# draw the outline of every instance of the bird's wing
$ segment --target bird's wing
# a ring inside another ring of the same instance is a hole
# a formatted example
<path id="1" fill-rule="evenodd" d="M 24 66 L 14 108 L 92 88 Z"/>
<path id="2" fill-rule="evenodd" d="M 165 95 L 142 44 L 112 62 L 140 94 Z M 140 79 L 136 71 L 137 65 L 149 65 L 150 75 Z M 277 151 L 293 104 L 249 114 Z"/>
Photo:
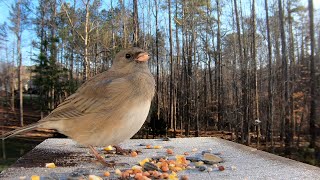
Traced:
<path id="1" fill-rule="evenodd" d="M 119 78 L 109 78 L 105 79 L 99 78 L 94 78 L 93 80 L 89 81 L 79 88 L 77 92 L 69 97 L 55 109 L 45 118 L 40 121 L 48 121 L 72 119 L 79 118 L 89 114 L 98 112 L 103 109 L 113 109 L 118 107 L 122 104 L 131 96 L 132 90 L 131 86 L 130 76 Z"/>

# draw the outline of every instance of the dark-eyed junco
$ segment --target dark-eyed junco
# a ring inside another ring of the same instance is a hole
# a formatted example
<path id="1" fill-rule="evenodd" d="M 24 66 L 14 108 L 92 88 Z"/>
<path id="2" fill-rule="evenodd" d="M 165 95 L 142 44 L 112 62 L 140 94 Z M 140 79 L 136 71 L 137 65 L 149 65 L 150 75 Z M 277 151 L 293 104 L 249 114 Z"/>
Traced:
<path id="1" fill-rule="evenodd" d="M 75 93 L 70 96 L 55 109 L 46 117 L 35 123 L 7 133 L 2 136 L 2 140 L 16 134 L 37 128 L 42 128 L 55 129 L 61 133 L 66 135 L 81 144 L 89 146 L 96 156 L 99 156 L 92 146 L 116 145 L 125 140 L 129 139 L 141 128 L 147 117 L 155 89 L 155 81 L 147 65 L 149 54 L 139 48 L 131 48 L 120 51 L 116 55 L 112 66 L 109 70 L 95 76 L 85 82 Z"/>

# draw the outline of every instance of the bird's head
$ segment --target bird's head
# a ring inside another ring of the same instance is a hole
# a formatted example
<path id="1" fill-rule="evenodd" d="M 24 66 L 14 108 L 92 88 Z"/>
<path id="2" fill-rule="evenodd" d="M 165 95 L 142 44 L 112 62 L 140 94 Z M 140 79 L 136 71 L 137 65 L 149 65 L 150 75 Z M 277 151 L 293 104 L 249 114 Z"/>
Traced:
<path id="1" fill-rule="evenodd" d="M 141 49 L 136 47 L 131 48 L 125 49 L 116 54 L 115 58 L 113 62 L 113 66 L 116 68 L 120 69 L 125 68 L 130 68 L 135 67 L 139 68 L 143 67 L 147 67 L 147 61 L 148 61 L 150 57 L 148 53 Z"/>

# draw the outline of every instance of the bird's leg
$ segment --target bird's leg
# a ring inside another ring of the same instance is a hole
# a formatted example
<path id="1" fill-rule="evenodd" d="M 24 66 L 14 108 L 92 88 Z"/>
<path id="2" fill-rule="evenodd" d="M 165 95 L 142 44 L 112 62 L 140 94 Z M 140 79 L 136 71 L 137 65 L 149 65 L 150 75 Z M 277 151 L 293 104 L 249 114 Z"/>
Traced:
<path id="1" fill-rule="evenodd" d="M 113 163 L 107 163 L 105 160 L 93 146 L 89 145 L 89 147 L 91 151 L 91 153 L 95 156 L 98 161 L 99 162 L 103 165 L 109 167 L 114 167 L 115 164 Z"/>

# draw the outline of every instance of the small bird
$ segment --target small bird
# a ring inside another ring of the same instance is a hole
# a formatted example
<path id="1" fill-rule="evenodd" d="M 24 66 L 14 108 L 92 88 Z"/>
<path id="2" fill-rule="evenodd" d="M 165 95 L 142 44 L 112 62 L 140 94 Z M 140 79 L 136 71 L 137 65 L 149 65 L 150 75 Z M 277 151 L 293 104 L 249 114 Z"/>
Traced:
<path id="1" fill-rule="evenodd" d="M 147 63 L 150 55 L 140 48 L 135 47 L 123 50 L 116 54 L 112 67 L 109 70 L 99 74 L 86 81 L 75 93 L 71 95 L 47 116 L 36 123 L 15 130 L 5 134 L 0 138 L 5 139 L 20 133 L 38 128 L 56 129 L 59 132 L 71 138 L 80 144 L 88 146 L 100 162 L 106 165 L 106 162 L 92 146 L 117 145 L 125 140 L 130 139 L 143 125 L 147 117 L 154 94 L 155 88 L 155 82 L 153 76 L 150 72 Z"/>

